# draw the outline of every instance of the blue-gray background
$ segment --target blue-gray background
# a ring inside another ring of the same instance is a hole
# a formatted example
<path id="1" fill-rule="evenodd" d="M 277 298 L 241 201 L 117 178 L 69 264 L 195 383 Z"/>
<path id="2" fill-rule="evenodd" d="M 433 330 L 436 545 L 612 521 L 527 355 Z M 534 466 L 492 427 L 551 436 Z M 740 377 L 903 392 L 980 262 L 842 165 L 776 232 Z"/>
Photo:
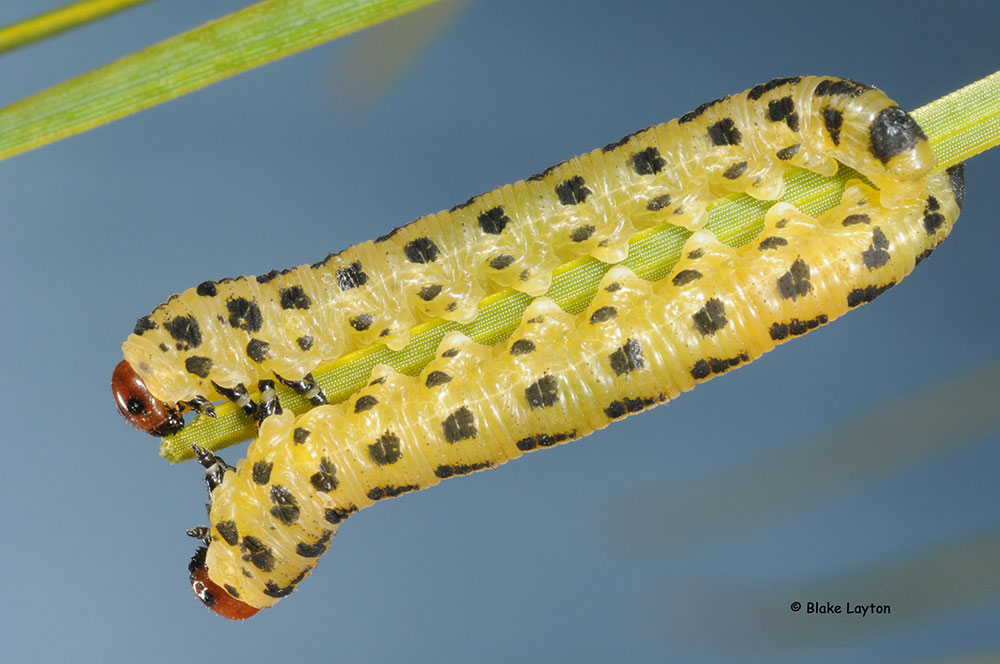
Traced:
<path id="1" fill-rule="evenodd" d="M 3 526 L 0 638 L 11 661 L 608 661 L 933 661 L 1000 654 L 1000 449 L 996 428 L 976 419 L 1000 407 L 979 388 L 999 382 L 996 292 L 1000 155 L 981 155 L 968 165 L 968 200 L 955 234 L 913 276 L 878 302 L 733 374 L 586 439 L 371 509 L 344 525 L 318 570 L 295 595 L 246 624 L 227 624 L 196 605 L 186 585 L 186 562 L 194 547 L 182 529 L 205 521 L 200 470 L 190 464 L 172 467 L 157 456 L 155 442 L 123 424 L 110 399 L 108 378 L 134 320 L 171 294 L 207 279 L 304 263 L 694 107 L 779 75 L 836 74 L 876 84 L 907 108 L 916 107 L 997 69 L 999 10 L 936 3 L 552 2 L 480 0 L 470 5 L 367 106 L 344 66 L 356 37 L 312 50 L 119 122 L 0 163 L 2 296 Z M 6 103 L 244 5 L 234 0 L 195 3 L 162 1 L 0 58 L 0 90 Z M 812 616 L 788 610 L 791 601 L 892 604 L 890 616 Z M 3 24 L 58 4 L 52 0 L 6 0 L 0 8 Z"/>

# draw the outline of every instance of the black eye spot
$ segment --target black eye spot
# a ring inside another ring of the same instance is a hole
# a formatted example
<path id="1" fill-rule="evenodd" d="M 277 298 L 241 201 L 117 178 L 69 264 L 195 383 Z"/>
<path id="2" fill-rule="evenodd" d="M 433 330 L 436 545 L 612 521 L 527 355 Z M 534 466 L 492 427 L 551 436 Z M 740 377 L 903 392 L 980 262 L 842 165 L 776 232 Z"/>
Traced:
<path id="1" fill-rule="evenodd" d="M 130 414 L 137 415 L 142 414 L 145 410 L 145 406 L 142 400 L 136 397 L 131 397 L 127 400 L 126 407 Z"/>

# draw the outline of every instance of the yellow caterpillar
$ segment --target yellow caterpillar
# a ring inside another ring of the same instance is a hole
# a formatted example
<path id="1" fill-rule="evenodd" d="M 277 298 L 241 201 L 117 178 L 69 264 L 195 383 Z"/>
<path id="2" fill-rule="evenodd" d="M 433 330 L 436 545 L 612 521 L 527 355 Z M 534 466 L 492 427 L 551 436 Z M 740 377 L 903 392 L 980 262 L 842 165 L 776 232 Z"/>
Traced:
<path id="1" fill-rule="evenodd" d="M 784 171 L 794 166 L 833 176 L 840 161 L 866 175 L 890 203 L 917 194 L 934 155 L 915 122 L 879 90 L 844 79 L 813 77 L 776 79 L 734 96 L 708 103 L 672 122 L 651 127 L 518 182 L 472 198 L 450 210 L 423 217 L 384 236 L 331 255 L 317 263 L 251 277 L 207 281 L 168 300 L 138 322 L 123 346 L 125 361 L 116 368 L 112 386 L 122 414 L 137 427 L 162 436 L 183 427 L 182 412 L 190 406 L 211 413 L 211 402 L 227 397 L 257 417 L 264 415 L 248 397 L 255 384 L 266 397 L 275 376 L 319 405 L 326 401 L 310 374 L 319 365 L 379 340 L 395 350 L 406 345 L 412 325 L 435 316 L 464 323 L 473 319 L 481 298 L 508 286 L 537 297 L 547 291 L 554 267 L 576 256 L 589 255 L 611 264 L 625 259 L 634 232 L 664 221 L 696 231 L 706 223 L 705 206 L 721 194 L 741 191 L 762 199 L 776 199 L 782 192 Z"/>
<path id="2" fill-rule="evenodd" d="M 242 619 L 290 594 L 315 565 L 342 521 L 373 502 L 431 486 L 446 478 L 499 465 L 524 453 L 579 438 L 616 420 L 668 400 L 703 381 L 754 360 L 779 343 L 819 327 L 897 284 L 947 236 L 958 216 L 965 188 L 961 165 L 930 176 L 934 155 L 918 125 L 879 91 L 847 80 L 804 77 L 771 81 L 739 95 L 707 104 L 671 123 L 655 126 L 596 152 L 566 162 L 533 179 L 475 198 L 451 213 L 456 235 L 466 235 L 472 275 L 497 249 L 482 243 L 471 219 L 501 204 L 509 220 L 491 241 L 502 242 L 505 228 L 532 225 L 538 232 L 516 257 L 545 255 L 542 240 L 554 226 L 570 233 L 582 223 L 595 228 L 584 241 L 600 237 L 587 252 L 620 244 L 616 228 L 638 228 L 667 213 L 697 229 L 709 198 L 719 193 L 744 190 L 763 198 L 777 196 L 786 163 L 832 174 L 838 160 L 852 166 L 880 188 L 855 180 L 848 182 L 841 203 L 815 220 L 783 202 L 770 207 L 761 236 L 737 250 L 724 246 L 705 230 L 693 233 L 669 276 L 650 284 L 620 265 L 609 270 L 588 309 L 573 317 L 542 296 L 529 305 L 519 327 L 505 343 L 486 348 L 455 332 L 445 337 L 434 360 L 415 378 L 377 367 L 369 384 L 343 404 L 318 406 L 297 418 L 287 413 L 266 418 L 245 459 L 232 469 L 205 451 L 199 453 L 211 490 L 210 527 L 196 533 L 207 541 L 189 565 L 194 592 L 219 615 Z M 444 247 L 449 232 L 430 225 L 431 216 L 401 229 L 384 255 L 406 250 L 416 234 Z M 205 346 L 225 349 L 234 364 L 247 364 L 235 352 L 247 337 L 210 339 L 207 334 L 183 353 Z M 171 324 L 169 301 L 158 323 L 138 338 Z M 466 302 L 448 282 L 441 287 L 453 302 Z M 350 264 L 373 244 L 343 253 Z M 305 283 L 306 267 L 281 275 Z M 301 318 L 294 312 L 289 329 L 300 330 Z M 373 303 L 359 292 L 351 302 Z"/>

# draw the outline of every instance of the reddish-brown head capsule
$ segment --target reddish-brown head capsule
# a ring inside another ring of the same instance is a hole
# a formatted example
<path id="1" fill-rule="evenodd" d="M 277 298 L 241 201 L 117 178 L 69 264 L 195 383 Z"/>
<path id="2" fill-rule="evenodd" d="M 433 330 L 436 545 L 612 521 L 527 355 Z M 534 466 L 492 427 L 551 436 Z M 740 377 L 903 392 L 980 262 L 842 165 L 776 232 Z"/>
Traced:
<path id="1" fill-rule="evenodd" d="M 257 613 L 259 609 L 251 606 L 238 599 L 212 581 L 209 577 L 205 564 L 206 548 L 200 547 L 189 564 L 190 581 L 195 594 L 204 605 L 221 617 L 234 620 L 242 620 L 250 617 Z"/>
<path id="2" fill-rule="evenodd" d="M 177 432 L 184 426 L 183 418 L 178 411 L 153 397 L 142 380 L 124 359 L 114 368 L 111 384 L 112 393 L 121 414 L 131 425 L 152 435 L 163 436 Z"/>

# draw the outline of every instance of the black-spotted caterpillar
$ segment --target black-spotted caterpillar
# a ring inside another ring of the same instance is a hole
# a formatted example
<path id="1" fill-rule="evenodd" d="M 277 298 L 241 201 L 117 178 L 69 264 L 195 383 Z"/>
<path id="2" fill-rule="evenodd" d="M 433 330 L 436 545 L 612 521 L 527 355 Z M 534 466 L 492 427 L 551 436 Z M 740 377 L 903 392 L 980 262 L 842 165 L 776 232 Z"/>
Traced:
<path id="1" fill-rule="evenodd" d="M 665 220 L 696 230 L 704 223 L 705 207 L 718 194 L 739 190 L 767 200 L 781 194 L 782 174 L 792 164 L 831 176 L 839 161 L 855 168 L 880 189 L 852 180 L 840 205 L 814 220 L 782 202 L 771 207 L 759 239 L 736 250 L 723 246 L 705 230 L 692 234 L 670 276 L 649 284 L 621 266 L 610 269 L 588 310 L 572 317 L 546 298 L 535 299 L 508 342 L 485 348 L 455 332 L 444 339 L 435 358 L 416 378 L 377 368 L 369 385 L 343 404 L 318 406 L 296 419 L 289 413 L 266 418 L 246 458 L 233 470 L 202 452 L 212 491 L 211 528 L 200 532 L 208 544 L 191 563 L 192 582 L 198 595 L 220 615 L 243 618 L 289 594 L 326 549 L 341 520 L 375 501 L 430 486 L 442 479 L 498 465 L 527 451 L 571 440 L 672 397 L 702 381 L 754 360 L 776 344 L 824 324 L 896 284 L 947 235 L 958 215 L 964 184 L 961 167 L 928 177 L 935 159 L 923 132 L 907 114 L 877 89 L 841 79 L 803 77 L 771 81 L 547 170 L 542 174 L 478 197 L 313 265 L 251 279 L 208 282 L 171 300 L 140 321 L 124 348 L 130 374 L 115 392 L 126 411 L 142 411 L 150 393 L 176 411 L 178 404 L 228 396 L 246 401 L 245 384 L 277 375 L 321 401 L 307 375 L 319 362 L 374 340 L 404 345 L 409 325 L 425 316 L 468 320 L 482 294 L 509 285 L 536 296 L 545 290 L 554 263 L 582 252 L 610 262 L 621 260 L 634 230 Z M 162 420 L 144 428 L 163 431 Z"/>

